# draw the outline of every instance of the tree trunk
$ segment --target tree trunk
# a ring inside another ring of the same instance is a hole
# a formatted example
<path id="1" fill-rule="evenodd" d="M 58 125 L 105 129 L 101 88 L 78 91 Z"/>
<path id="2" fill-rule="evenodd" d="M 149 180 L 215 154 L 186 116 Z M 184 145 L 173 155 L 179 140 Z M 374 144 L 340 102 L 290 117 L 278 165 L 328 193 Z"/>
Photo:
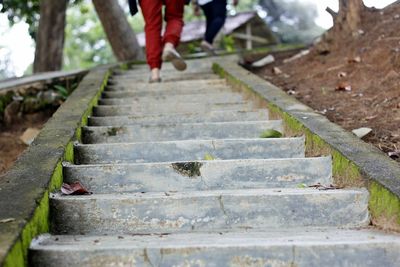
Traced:
<path id="1" fill-rule="evenodd" d="M 334 27 L 339 27 L 341 31 L 349 33 L 353 33 L 359 30 L 361 25 L 362 15 L 366 8 L 363 3 L 363 0 L 339 0 L 339 12 L 337 16 L 334 21 Z"/>
<path id="2" fill-rule="evenodd" d="M 320 54 L 324 54 L 328 53 L 333 49 L 340 47 L 342 40 L 351 37 L 356 38 L 359 34 L 359 32 L 362 28 L 362 19 L 365 14 L 369 9 L 365 7 L 362 0 L 339 0 L 339 12 L 337 13 L 329 8 L 326 9 L 327 12 L 331 14 L 334 21 L 333 27 L 325 33 L 322 37 L 322 41 L 316 45 L 316 49 Z"/>
<path id="3" fill-rule="evenodd" d="M 135 34 L 128 22 L 126 16 L 117 0 L 92 0 L 97 13 L 100 19 L 109 42 L 110 43 L 114 54 L 118 61 L 143 60 L 144 56 L 142 49 L 140 47 Z"/>
<path id="4" fill-rule="evenodd" d="M 60 70 L 62 67 L 63 52 L 65 31 L 66 15 L 68 0 L 41 0 L 40 5 L 40 16 L 38 32 L 36 38 L 36 46 L 34 63 L 33 68 L 33 73 Z"/>

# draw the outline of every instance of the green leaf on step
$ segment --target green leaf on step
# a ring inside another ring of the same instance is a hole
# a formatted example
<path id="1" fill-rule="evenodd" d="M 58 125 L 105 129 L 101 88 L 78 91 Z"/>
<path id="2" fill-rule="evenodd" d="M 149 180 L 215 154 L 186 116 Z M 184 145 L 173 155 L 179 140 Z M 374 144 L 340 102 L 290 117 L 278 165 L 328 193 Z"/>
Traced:
<path id="1" fill-rule="evenodd" d="M 284 135 L 280 132 L 276 130 L 272 129 L 269 129 L 265 130 L 265 131 L 261 133 L 260 138 L 279 138 L 283 136 Z"/>
<path id="2" fill-rule="evenodd" d="M 216 158 L 215 157 L 208 153 L 206 153 L 204 157 L 204 160 L 215 160 Z"/>
<path id="3" fill-rule="evenodd" d="M 308 186 L 306 184 L 302 183 L 300 184 L 298 184 L 297 187 L 300 188 L 308 188 Z"/>

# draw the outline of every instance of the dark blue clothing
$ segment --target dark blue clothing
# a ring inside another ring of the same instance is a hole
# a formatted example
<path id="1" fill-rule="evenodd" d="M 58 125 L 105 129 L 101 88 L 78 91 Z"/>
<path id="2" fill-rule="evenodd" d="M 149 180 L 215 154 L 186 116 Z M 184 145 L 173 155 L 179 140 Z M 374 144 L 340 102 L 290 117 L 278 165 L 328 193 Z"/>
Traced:
<path id="1" fill-rule="evenodd" d="M 226 18 L 227 9 L 226 8 L 227 4 L 227 0 L 214 0 L 202 6 L 201 7 L 206 18 L 206 31 L 204 39 L 209 43 L 212 44 L 216 36 L 221 29 L 224 25 Z"/>

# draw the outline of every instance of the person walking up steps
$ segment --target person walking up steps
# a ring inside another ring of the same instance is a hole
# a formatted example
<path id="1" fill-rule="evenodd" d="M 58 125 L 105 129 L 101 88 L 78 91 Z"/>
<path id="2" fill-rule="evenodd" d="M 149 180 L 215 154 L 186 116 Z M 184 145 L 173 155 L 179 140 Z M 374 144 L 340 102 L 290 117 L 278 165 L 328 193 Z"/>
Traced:
<path id="1" fill-rule="evenodd" d="M 139 2 L 145 22 L 146 50 L 146 54 L 147 62 L 151 71 L 150 83 L 155 82 L 161 82 L 161 78 L 160 73 L 163 61 L 170 61 L 177 70 L 184 71 L 187 66 L 183 59 L 175 49 L 178 45 L 180 41 L 180 37 L 184 23 L 183 20 L 183 16 L 185 0 L 140 0 Z M 136 0 L 129 0 L 130 10 L 132 15 L 136 14 L 138 10 L 136 4 Z M 162 37 L 162 23 L 163 25 L 162 10 L 164 4 L 165 6 L 165 10 L 164 19 L 166 22 L 165 32 Z"/>
<path id="2" fill-rule="evenodd" d="M 213 45 L 214 39 L 225 23 L 227 10 L 226 5 L 227 7 L 227 0 L 195 0 L 195 14 L 199 16 L 199 6 L 202 10 L 206 18 L 206 30 L 204 38 L 200 45 L 203 50 L 211 55 L 215 55 L 215 51 Z M 233 0 L 233 4 L 235 7 L 238 3 L 238 0 Z"/>

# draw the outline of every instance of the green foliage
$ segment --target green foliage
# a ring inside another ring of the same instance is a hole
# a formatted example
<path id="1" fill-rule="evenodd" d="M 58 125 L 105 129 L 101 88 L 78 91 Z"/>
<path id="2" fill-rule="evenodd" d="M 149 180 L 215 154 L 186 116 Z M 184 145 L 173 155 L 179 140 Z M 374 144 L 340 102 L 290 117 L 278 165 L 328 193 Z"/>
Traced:
<path id="1" fill-rule="evenodd" d="M 64 54 L 64 69 L 69 70 L 75 69 L 88 68 L 102 64 L 108 64 L 116 61 L 113 54 L 111 47 L 108 41 L 96 12 L 91 1 L 89 0 L 82 0 L 79 4 L 72 6 L 68 9 Z M 129 22 L 135 32 L 142 32 L 144 28 L 144 21 L 141 12 L 133 17 L 128 14 L 128 10 L 125 1 L 122 6 L 125 12 Z"/>
<path id="2" fill-rule="evenodd" d="M 66 99 L 68 97 L 69 93 L 67 89 L 63 86 L 59 85 L 53 85 L 54 88 L 56 92 L 57 92 L 61 95 L 63 99 Z"/>
<path id="3" fill-rule="evenodd" d="M 21 21 L 25 21 L 29 26 L 29 32 L 33 39 L 37 30 L 39 18 L 40 10 L 40 6 L 39 4 L 40 0 L 7 0 L 3 2 L 3 7 L 0 12 L 7 13 L 8 20 L 11 26 L 15 23 Z"/>
<path id="4" fill-rule="evenodd" d="M 115 61 L 112 52 L 111 48 L 107 40 L 101 24 L 98 18 L 91 1 L 83 1 L 67 10 L 67 23 L 65 31 L 64 62 L 64 69 L 69 70 L 74 69 L 89 68 L 101 64 L 106 64 Z"/>
<path id="5" fill-rule="evenodd" d="M 233 52 L 235 49 L 235 42 L 232 36 L 223 36 L 222 40 L 221 41 L 221 46 L 228 52 Z"/>
<path id="6" fill-rule="evenodd" d="M 29 33 L 34 40 L 35 38 L 39 22 L 40 14 L 40 0 L 3 0 L 3 6 L 0 12 L 7 13 L 8 20 L 11 26 L 16 23 L 21 21 L 25 21 L 29 26 Z M 73 5 L 78 3 L 83 0 L 70 0 L 70 4 Z"/>

